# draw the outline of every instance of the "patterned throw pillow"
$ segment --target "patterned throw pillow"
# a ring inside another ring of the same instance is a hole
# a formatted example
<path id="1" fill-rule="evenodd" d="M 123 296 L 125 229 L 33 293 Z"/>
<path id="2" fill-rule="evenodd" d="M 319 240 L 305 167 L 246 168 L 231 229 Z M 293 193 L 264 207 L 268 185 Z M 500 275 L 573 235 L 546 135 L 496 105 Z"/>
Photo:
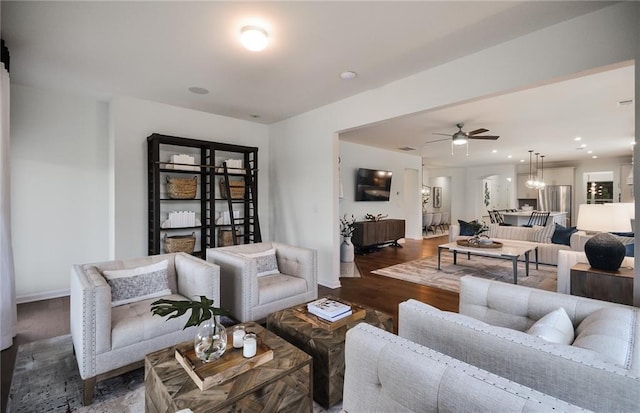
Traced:
<path id="1" fill-rule="evenodd" d="M 111 287 L 112 307 L 118 306 L 130 303 L 172 294 L 168 284 L 168 259 L 154 264 L 131 269 L 119 270 L 107 270 L 103 271 L 103 275 Z"/>
<path id="2" fill-rule="evenodd" d="M 275 274 L 279 273 L 276 257 L 276 252 L 274 248 L 256 253 L 241 253 L 242 256 L 255 259 L 257 262 L 257 277 Z"/>
<path id="3" fill-rule="evenodd" d="M 552 242 L 552 237 L 554 233 L 555 229 L 555 225 L 553 222 L 548 225 L 543 227 L 541 226 L 533 226 L 532 241 L 540 243 L 551 244 Z"/>

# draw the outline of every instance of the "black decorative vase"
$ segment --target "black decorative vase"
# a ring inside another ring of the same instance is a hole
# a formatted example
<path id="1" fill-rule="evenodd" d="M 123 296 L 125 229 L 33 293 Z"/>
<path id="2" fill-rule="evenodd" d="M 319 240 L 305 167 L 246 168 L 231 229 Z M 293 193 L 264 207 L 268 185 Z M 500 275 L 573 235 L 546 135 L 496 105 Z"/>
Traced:
<path id="1" fill-rule="evenodd" d="M 625 256 L 625 246 L 617 238 L 610 234 L 606 233 L 601 233 L 592 237 L 585 243 L 584 250 L 587 258 L 591 267 L 597 269 L 610 271 L 614 271 L 618 270 Z"/>

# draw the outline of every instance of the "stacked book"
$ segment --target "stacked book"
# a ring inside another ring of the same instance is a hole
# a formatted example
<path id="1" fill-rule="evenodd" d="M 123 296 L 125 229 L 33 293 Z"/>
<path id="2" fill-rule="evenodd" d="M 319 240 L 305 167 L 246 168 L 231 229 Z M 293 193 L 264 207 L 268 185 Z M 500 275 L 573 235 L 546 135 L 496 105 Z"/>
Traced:
<path id="1" fill-rule="evenodd" d="M 307 304 L 307 311 L 312 314 L 323 319 L 331 322 L 339 320 L 352 314 L 352 310 L 351 306 L 328 298 L 322 298 Z"/>

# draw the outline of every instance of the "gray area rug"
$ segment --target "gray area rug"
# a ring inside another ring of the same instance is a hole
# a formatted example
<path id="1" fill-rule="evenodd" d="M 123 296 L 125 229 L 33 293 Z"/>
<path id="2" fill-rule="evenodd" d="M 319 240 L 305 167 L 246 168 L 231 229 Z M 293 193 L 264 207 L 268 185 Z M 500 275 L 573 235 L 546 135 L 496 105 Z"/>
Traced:
<path id="1" fill-rule="evenodd" d="M 7 413 L 71 412 L 76 413 L 144 413 L 144 368 L 139 369 L 97 384 L 94 401 L 91 406 L 82 406 L 82 383 L 75 357 L 72 352 L 72 342 L 70 334 L 24 344 L 19 347 L 7 407 Z M 341 402 L 327 411 L 314 402 L 314 413 L 337 413 L 343 408 Z"/>
<path id="2" fill-rule="evenodd" d="M 473 256 L 468 260 L 466 254 L 458 253 L 457 265 L 453 265 L 453 254 L 443 250 L 441 258 L 441 270 L 437 270 L 437 256 L 419 259 L 373 271 L 372 273 L 454 292 L 459 292 L 459 278 L 465 275 L 471 275 L 483 278 L 513 283 L 513 269 L 511 260 Z M 518 262 L 518 284 L 550 291 L 556 291 L 557 281 L 557 267 L 549 265 L 540 264 L 537 271 L 534 264 L 530 264 L 529 277 L 525 276 L 525 262 Z"/>

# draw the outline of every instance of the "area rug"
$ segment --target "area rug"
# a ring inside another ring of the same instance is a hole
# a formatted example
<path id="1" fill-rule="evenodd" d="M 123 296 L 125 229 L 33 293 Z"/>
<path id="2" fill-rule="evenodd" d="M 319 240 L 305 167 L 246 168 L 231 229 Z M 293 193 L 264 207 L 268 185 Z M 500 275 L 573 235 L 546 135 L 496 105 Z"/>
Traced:
<path id="1" fill-rule="evenodd" d="M 513 283 L 513 269 L 511 260 L 473 256 L 468 260 L 466 254 L 458 253 L 457 265 L 453 265 L 453 254 L 444 250 L 441 257 L 441 270 L 437 270 L 437 256 L 419 259 L 373 271 L 372 273 L 454 292 L 459 292 L 459 278 L 465 275 L 472 275 L 477 277 Z M 550 291 L 556 291 L 557 281 L 557 267 L 548 265 L 540 264 L 537 271 L 534 264 L 530 264 L 529 277 L 525 276 L 525 262 L 518 262 L 518 284 Z"/>
<path id="2" fill-rule="evenodd" d="M 89 406 L 82 406 L 82 384 L 75 358 L 72 352 L 72 342 L 70 334 L 24 344 L 19 347 L 7 407 L 7 413 L 38 413 L 43 412 L 68 413 L 140 413 L 145 411 L 144 402 L 144 367 L 97 384 L 93 404 Z M 343 408 L 341 403 L 326 411 L 314 402 L 314 413 L 337 413 Z"/>

